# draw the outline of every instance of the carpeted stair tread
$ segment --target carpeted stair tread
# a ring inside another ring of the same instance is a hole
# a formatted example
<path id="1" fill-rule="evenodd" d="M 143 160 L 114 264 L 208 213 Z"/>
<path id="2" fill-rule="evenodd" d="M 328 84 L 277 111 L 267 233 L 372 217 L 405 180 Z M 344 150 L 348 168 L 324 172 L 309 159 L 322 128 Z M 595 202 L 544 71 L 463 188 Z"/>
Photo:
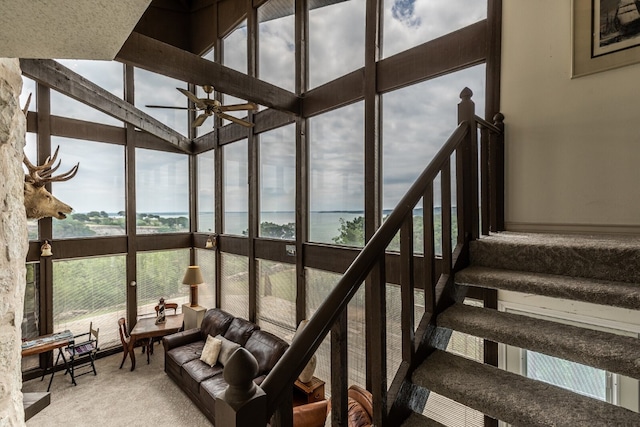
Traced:
<path id="1" fill-rule="evenodd" d="M 414 373 L 412 378 L 414 383 L 496 418 L 515 425 L 569 427 L 590 426 L 631 426 L 640 425 L 640 414 L 547 384 L 445 352 L 437 350 L 428 357 Z"/>
<path id="2" fill-rule="evenodd" d="M 580 301 L 604 305 L 614 306 L 636 310 L 640 308 L 640 284 L 560 275 L 511 270 L 480 266 L 471 266 L 455 274 L 455 282 L 460 284 L 512 291 Z"/>
<path id="3" fill-rule="evenodd" d="M 552 234 L 500 232 L 471 242 L 471 262 L 475 265 L 505 269 L 594 278 L 604 280 L 609 280 L 614 277 L 616 281 L 636 283 L 640 283 L 640 238 L 627 236 L 556 235 Z"/>
<path id="4" fill-rule="evenodd" d="M 445 427 L 444 425 L 421 414 L 414 413 L 402 424 L 402 427 Z"/>
<path id="5" fill-rule="evenodd" d="M 455 304 L 437 317 L 437 326 L 451 329 L 493 341 L 527 349 L 635 378 L 640 380 L 640 338 L 623 336 L 525 316 L 461 304 Z"/>

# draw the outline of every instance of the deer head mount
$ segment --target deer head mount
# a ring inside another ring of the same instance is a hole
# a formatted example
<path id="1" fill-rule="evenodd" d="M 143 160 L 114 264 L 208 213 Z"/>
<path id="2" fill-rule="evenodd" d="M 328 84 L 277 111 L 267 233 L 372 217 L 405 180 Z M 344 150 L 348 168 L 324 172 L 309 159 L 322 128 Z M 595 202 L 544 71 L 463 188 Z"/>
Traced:
<path id="1" fill-rule="evenodd" d="M 72 208 L 68 205 L 55 198 L 44 186 L 50 182 L 55 182 L 66 181 L 74 177 L 78 170 L 79 164 L 76 164 L 72 169 L 65 173 L 55 176 L 53 175 L 60 166 L 60 160 L 54 167 L 57 158 L 59 146 L 52 157 L 48 157 L 43 165 L 39 166 L 33 165 L 24 154 L 23 161 L 29 172 L 25 174 L 24 193 L 24 201 L 27 217 L 29 219 L 38 219 L 46 217 L 54 217 L 58 219 L 65 219 L 67 214 L 72 213 Z"/>

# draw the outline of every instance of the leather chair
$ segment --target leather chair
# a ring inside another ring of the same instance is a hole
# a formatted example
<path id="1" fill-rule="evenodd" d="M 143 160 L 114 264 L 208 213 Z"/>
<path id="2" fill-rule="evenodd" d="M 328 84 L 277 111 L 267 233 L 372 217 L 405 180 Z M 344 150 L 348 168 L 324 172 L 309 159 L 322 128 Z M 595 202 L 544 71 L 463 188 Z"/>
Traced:
<path id="1" fill-rule="evenodd" d="M 322 400 L 319 401 L 293 407 L 293 427 L 324 427 L 329 409 L 329 400 Z"/>
<path id="2" fill-rule="evenodd" d="M 347 415 L 347 427 L 372 427 L 373 409 L 373 401 L 371 393 L 367 390 L 357 385 L 351 385 L 348 390 Z M 330 420 L 330 408 L 327 416 Z"/>

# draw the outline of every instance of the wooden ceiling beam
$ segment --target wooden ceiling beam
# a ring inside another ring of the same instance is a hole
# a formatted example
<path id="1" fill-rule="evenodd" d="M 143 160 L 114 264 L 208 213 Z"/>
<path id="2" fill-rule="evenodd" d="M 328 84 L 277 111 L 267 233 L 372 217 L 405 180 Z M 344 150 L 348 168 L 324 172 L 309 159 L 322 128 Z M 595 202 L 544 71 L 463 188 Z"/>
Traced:
<path id="1" fill-rule="evenodd" d="M 185 153 L 191 153 L 191 143 L 187 138 L 147 114 L 76 73 L 56 62 L 48 59 L 20 59 L 20 64 L 23 74 L 61 93 L 126 123 L 130 124 L 176 146 Z"/>
<path id="2" fill-rule="evenodd" d="M 199 56 L 135 32 L 130 36 L 116 56 L 117 60 L 133 66 L 141 68 L 196 85 L 213 85 L 216 90 L 229 95 L 255 102 L 268 107 L 293 114 L 300 114 L 301 99 L 293 93 L 271 84 L 211 61 L 204 59 Z"/>

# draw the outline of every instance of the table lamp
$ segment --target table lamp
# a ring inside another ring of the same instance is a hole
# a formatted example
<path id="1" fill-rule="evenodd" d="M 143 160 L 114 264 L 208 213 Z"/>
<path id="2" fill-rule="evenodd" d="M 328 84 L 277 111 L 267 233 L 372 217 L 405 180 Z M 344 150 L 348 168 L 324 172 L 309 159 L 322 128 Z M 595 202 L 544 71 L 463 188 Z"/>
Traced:
<path id="1" fill-rule="evenodd" d="M 190 306 L 193 307 L 198 306 L 197 289 L 198 285 L 204 282 L 201 271 L 199 266 L 189 266 L 184 276 L 183 280 L 183 284 L 190 286 Z"/>

